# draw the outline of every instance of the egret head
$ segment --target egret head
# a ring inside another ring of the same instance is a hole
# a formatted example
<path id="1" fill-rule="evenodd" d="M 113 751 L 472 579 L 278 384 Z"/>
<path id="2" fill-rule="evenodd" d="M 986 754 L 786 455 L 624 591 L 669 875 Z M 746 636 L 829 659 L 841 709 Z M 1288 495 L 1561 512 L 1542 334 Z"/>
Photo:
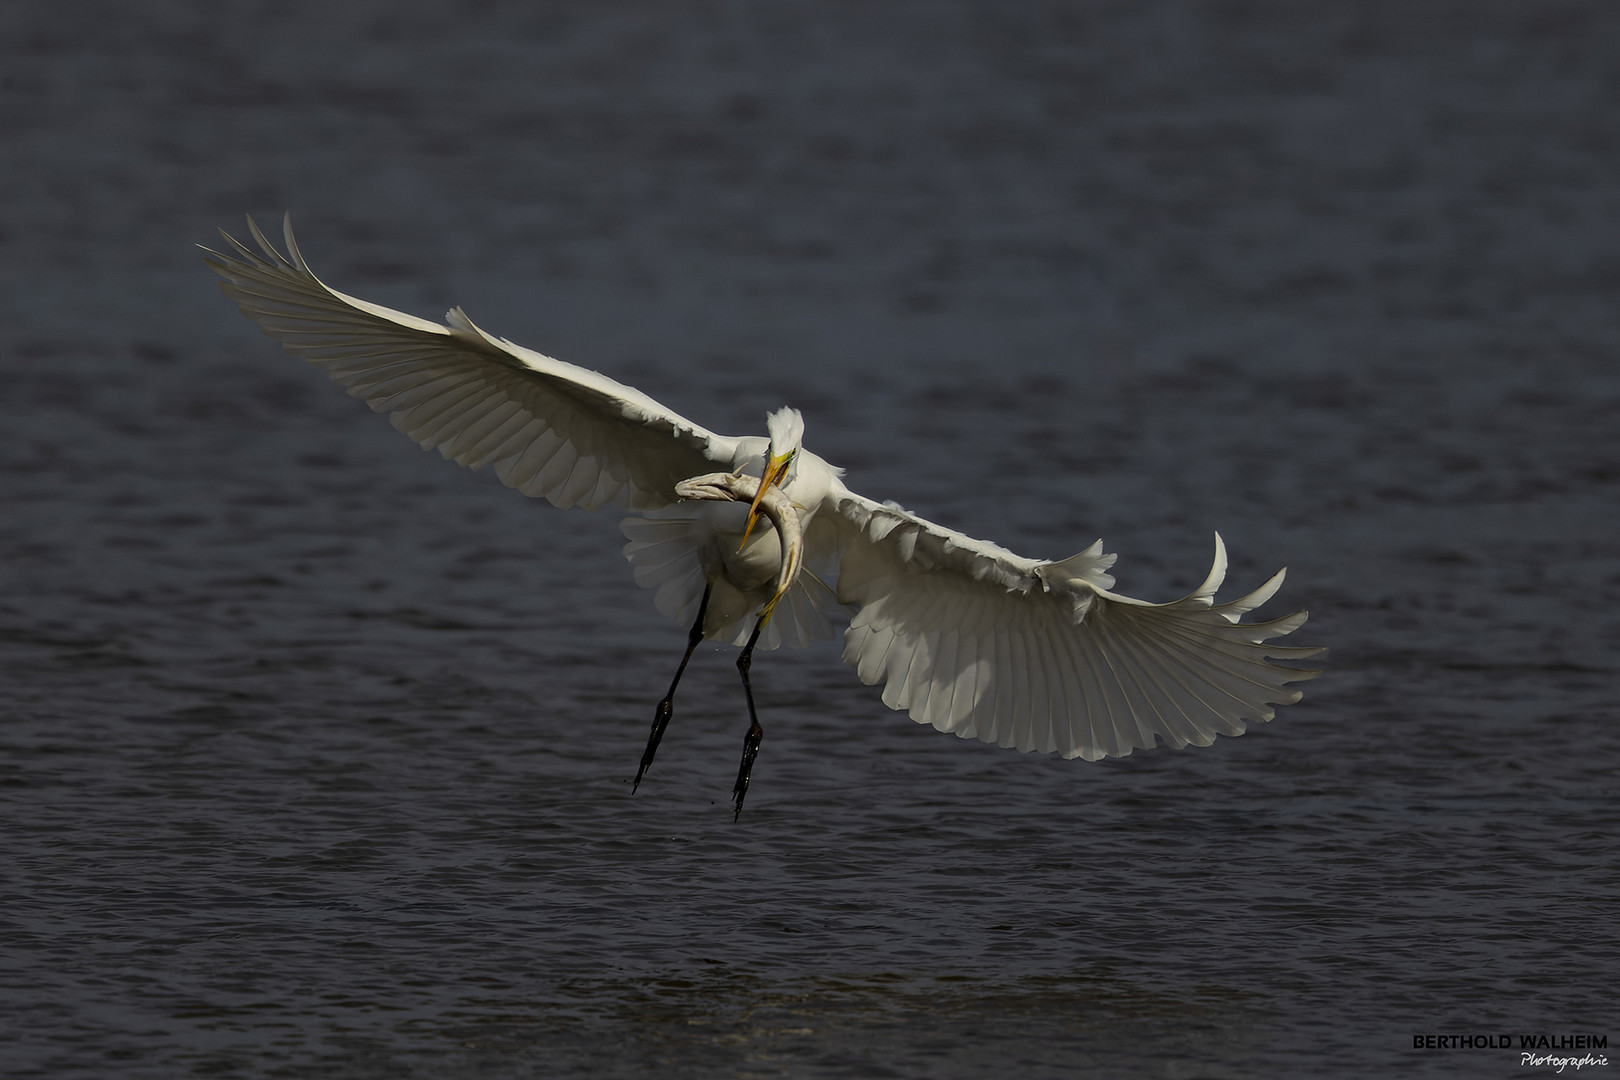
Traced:
<path id="1" fill-rule="evenodd" d="M 763 480 L 783 487 L 796 472 L 795 463 L 802 441 L 804 430 L 802 414 L 796 409 L 785 407 L 767 415 L 767 428 L 769 436 L 769 446 Z"/>
<path id="2" fill-rule="evenodd" d="M 767 427 L 769 438 L 759 489 L 751 504 L 743 538 L 744 545 L 758 518 L 760 501 L 771 486 L 785 487 L 796 473 L 796 461 L 804 433 L 804 423 L 800 410 L 784 407 L 767 415 Z"/>

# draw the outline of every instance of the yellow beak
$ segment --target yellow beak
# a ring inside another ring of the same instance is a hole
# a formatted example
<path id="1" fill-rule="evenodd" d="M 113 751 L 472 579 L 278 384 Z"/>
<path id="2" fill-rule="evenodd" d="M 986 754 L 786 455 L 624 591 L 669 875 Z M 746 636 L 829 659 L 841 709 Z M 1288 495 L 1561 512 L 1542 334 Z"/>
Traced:
<path id="1" fill-rule="evenodd" d="M 774 485 L 780 486 L 794 455 L 793 450 L 785 454 L 771 457 L 767 463 L 761 483 L 751 504 L 743 537 L 738 551 L 746 544 L 750 534 L 759 517 L 759 504 L 768 488 Z"/>

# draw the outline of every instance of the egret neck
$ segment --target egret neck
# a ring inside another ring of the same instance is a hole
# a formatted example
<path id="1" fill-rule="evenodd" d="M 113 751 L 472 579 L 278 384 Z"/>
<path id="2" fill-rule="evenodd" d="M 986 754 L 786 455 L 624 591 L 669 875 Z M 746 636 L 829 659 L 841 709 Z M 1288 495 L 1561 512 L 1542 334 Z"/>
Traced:
<path id="1" fill-rule="evenodd" d="M 751 518 L 761 515 L 769 519 L 776 530 L 781 548 L 780 564 L 773 595 L 760 612 L 758 626 L 763 627 L 777 603 L 797 579 L 803 564 L 803 529 L 798 510 L 786 493 L 768 481 L 734 473 L 714 473 L 690 478 L 676 485 L 676 494 L 683 499 L 739 502 L 751 499 Z M 793 454 L 784 455 L 780 467 L 774 458 L 766 474 L 778 482 Z"/>

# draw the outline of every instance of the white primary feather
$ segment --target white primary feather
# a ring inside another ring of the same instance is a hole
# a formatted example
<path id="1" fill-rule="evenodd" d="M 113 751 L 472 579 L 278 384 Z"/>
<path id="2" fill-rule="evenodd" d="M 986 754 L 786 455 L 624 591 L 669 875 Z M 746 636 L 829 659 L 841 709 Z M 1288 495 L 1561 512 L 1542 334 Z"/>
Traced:
<path id="1" fill-rule="evenodd" d="M 266 333 L 325 372 L 423 446 L 474 469 L 490 464 L 504 484 L 562 507 L 599 508 L 612 502 L 641 510 L 675 503 L 674 484 L 732 461 L 737 442 L 707 431 L 638 391 L 596 372 L 554 359 L 483 332 L 458 307 L 447 312 L 445 326 L 344 294 L 326 286 L 309 269 L 294 240 L 289 217 L 283 221 L 287 255 L 277 252 L 250 218 L 249 228 L 263 253 L 255 252 L 223 233 L 237 256 L 209 252 L 208 265 L 224 279 L 222 288 Z"/>
<path id="2" fill-rule="evenodd" d="M 836 497 L 837 514 L 864 543 L 848 542 L 838 578 L 839 599 L 858 607 L 845 636 L 844 658 L 866 684 L 883 684 L 885 703 L 943 731 L 1014 747 L 1094 760 L 1156 745 L 1209 745 L 1217 734 L 1242 735 L 1248 720 L 1270 721 L 1276 704 L 1293 703 L 1302 695 L 1285 684 L 1312 678 L 1319 672 L 1270 662 L 1307 658 L 1323 650 L 1266 644 L 1304 624 L 1304 613 L 1262 623 L 1240 623 L 1237 617 L 1268 599 L 1283 582 L 1280 572 L 1257 591 L 1222 606 L 1212 602 L 1227 567 L 1224 545 L 1217 535 L 1214 566 L 1200 589 L 1171 604 L 1151 604 L 1111 592 L 1114 556 L 1102 553 L 1101 542 L 1059 563 L 1031 560 L 928 522 L 891 504 L 878 504 L 846 490 Z"/>
<path id="3" fill-rule="evenodd" d="M 489 464 L 505 484 L 563 507 L 620 504 L 646 513 L 622 522 L 637 582 L 652 590 L 657 610 L 687 626 L 709 588 L 704 634 L 743 644 L 771 590 L 762 586 L 781 550 L 769 525 L 760 525 L 744 551 L 739 551 L 746 505 L 676 501 L 675 484 L 721 467 L 759 477 L 767 455 L 797 451 L 782 486 L 802 517 L 805 569 L 782 596 L 758 643 L 764 649 L 825 639 L 852 609 L 842 654 L 864 683 L 883 685 L 883 702 L 943 731 L 1007 746 L 1093 760 L 1155 745 L 1209 745 L 1217 734 L 1236 735 L 1302 695 L 1286 686 L 1319 674 L 1291 664 L 1324 650 L 1271 644 L 1304 624 L 1305 613 L 1246 624 L 1239 617 L 1271 598 L 1283 582 L 1282 572 L 1237 601 L 1213 603 L 1227 565 L 1219 535 L 1212 568 L 1203 585 L 1182 600 L 1156 605 L 1111 592 L 1113 556 L 1098 543 L 1063 561 L 1029 559 L 848 491 L 831 465 L 800 447 L 804 423 L 796 410 L 779 410 L 767 419 L 770 438 L 717 436 L 622 383 L 488 335 L 455 308 L 443 326 L 327 288 L 308 268 L 285 222 L 285 256 L 248 219 L 259 253 L 225 235 L 235 254 L 208 253 L 226 293 L 270 335 L 323 370 L 421 444 L 474 469 Z"/>

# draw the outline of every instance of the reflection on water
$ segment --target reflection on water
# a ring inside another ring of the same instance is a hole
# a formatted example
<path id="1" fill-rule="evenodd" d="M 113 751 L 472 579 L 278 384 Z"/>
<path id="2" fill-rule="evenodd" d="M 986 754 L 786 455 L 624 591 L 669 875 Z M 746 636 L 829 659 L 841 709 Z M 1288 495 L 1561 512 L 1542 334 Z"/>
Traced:
<path id="1" fill-rule="evenodd" d="M 1221 986 L 1190 987 L 1176 993 L 1145 991 L 1122 979 L 1074 976 L 1009 978 L 901 973 L 826 974 L 772 979 L 722 970 L 696 971 L 689 977 L 564 979 L 546 999 L 526 1000 L 497 993 L 467 1000 L 442 1015 L 389 1020 L 385 1003 L 360 1000 L 327 1003 L 371 1019 L 353 1031 L 328 1033 L 329 1063 L 345 1070 L 366 1059 L 396 1069 L 431 1068 L 435 1075 L 543 1074 L 627 1077 L 648 1075 L 776 1077 L 825 1075 L 979 1077 L 1015 1070 L 1018 1075 L 1134 1075 L 1143 1057 L 1179 1063 L 1173 1075 L 1223 1075 L 1222 1062 L 1266 1059 L 1266 999 Z M 188 1017 L 215 1031 L 264 1027 L 276 1010 L 263 1005 L 242 1010 L 200 1010 Z M 231 1071 L 241 1061 L 229 1052 L 188 1058 L 197 1070 Z"/>
<path id="2" fill-rule="evenodd" d="M 1003 980 L 961 975 L 932 977 L 894 973 L 805 976 L 777 983 L 746 976 L 654 980 L 644 985 L 605 980 L 565 985 L 570 1010 L 584 1014 L 561 1039 L 556 1014 L 541 1013 L 529 1021 L 500 1014 L 485 1016 L 451 1036 L 526 1041 L 584 1052 L 595 1071 L 617 1056 L 624 1074 L 652 1064 L 701 1076 L 707 1067 L 738 1075 L 814 1075 L 816 1071 L 888 1071 L 935 1076 L 985 1076 L 1003 1070 L 1120 1069 L 1146 1054 L 1213 1063 L 1256 1046 L 1246 1022 L 1231 1023 L 1229 1014 L 1251 1013 L 1256 1003 L 1212 987 L 1179 998 L 1145 992 L 1120 982 L 1100 979 L 1045 977 Z M 616 1053 L 602 1055 L 603 1035 L 616 1039 Z"/>

